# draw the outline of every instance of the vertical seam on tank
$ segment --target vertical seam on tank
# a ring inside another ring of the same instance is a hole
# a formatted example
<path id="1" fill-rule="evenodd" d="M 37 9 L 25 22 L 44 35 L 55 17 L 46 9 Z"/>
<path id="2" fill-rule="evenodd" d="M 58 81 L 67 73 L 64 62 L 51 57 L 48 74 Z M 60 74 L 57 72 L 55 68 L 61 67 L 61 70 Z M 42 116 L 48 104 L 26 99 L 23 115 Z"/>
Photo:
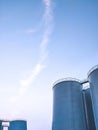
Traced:
<path id="1" fill-rule="evenodd" d="M 91 92 L 92 108 L 93 108 L 93 116 L 94 116 L 95 128 L 97 127 L 96 122 L 97 119 L 96 118 L 94 110 L 95 111 L 95 106 L 94 107 L 93 98 L 92 98 L 92 93 Z M 90 83 L 92 86 L 95 86 L 91 82 Z M 95 95 L 93 94 L 93 95 Z M 95 100 L 95 101 L 97 101 Z M 94 87 L 93 87 L 94 88 Z M 94 98 L 95 99 L 95 98 Z"/>
<path id="2" fill-rule="evenodd" d="M 88 116 L 87 111 L 86 102 L 85 93 L 83 91 L 82 95 L 83 99 L 84 110 L 85 116 L 86 126 L 88 130 L 89 130 L 89 129 Z"/>

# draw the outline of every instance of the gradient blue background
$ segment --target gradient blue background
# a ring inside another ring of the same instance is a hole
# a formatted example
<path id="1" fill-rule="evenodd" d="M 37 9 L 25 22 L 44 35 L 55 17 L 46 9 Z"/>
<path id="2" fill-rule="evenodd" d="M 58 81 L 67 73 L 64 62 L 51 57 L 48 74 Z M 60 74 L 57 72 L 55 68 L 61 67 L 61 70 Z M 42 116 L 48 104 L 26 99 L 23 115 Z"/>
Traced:
<path id="1" fill-rule="evenodd" d="M 69 77 L 73 77 L 81 79 L 86 79 L 88 70 L 95 65 L 98 64 L 98 0 L 52 0 L 51 8 L 52 12 L 52 20 L 49 24 L 50 28 L 53 25 L 51 34 L 48 38 L 46 49 L 45 47 L 46 57 L 44 60 L 44 66 L 31 83 L 27 86 L 26 91 L 20 94 L 19 93 L 21 86 L 20 81 L 24 80 L 29 78 L 37 63 L 40 61 L 41 53 L 40 47 L 44 32 L 45 32 L 45 28 L 43 20 L 43 16 L 45 12 L 45 6 L 43 0 L 0 0 L 0 104 L 0 118 L 7 119 L 11 119 L 9 120 L 20 118 L 28 120 L 28 130 L 51 130 L 52 116 L 52 86 L 55 81 L 59 79 Z"/>

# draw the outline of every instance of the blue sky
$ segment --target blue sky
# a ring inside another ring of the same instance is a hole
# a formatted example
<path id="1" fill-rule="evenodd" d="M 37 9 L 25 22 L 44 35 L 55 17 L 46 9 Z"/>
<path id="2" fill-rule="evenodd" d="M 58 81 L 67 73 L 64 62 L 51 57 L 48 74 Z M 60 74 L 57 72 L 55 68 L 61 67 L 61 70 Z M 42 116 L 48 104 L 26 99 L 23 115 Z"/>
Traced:
<path id="1" fill-rule="evenodd" d="M 0 62 L 0 96 L 1 94 L 0 101 L 2 105 L 0 108 L 0 117 L 4 119 L 11 119 L 9 120 L 20 118 L 28 120 L 28 129 L 41 130 L 51 130 L 52 114 L 52 86 L 55 81 L 62 78 L 71 77 L 77 78 L 82 80 L 86 78 L 88 70 L 95 65 L 98 64 L 98 0 L 27 0 L 19 0 L 15 1 L 11 0 L 0 0 Z"/>

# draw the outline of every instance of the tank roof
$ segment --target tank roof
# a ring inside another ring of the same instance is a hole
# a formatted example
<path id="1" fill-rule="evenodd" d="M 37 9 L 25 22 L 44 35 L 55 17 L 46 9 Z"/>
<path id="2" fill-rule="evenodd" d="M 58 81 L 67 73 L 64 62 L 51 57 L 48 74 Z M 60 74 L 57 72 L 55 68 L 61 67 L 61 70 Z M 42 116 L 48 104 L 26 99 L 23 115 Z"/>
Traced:
<path id="1" fill-rule="evenodd" d="M 98 65 L 97 65 L 93 67 L 88 71 L 87 76 L 88 74 L 88 78 L 90 74 L 97 69 L 98 69 Z"/>
<path id="2" fill-rule="evenodd" d="M 11 122 L 25 122 L 27 120 L 21 119 L 18 119 L 14 120 L 9 121 Z"/>
<path id="3" fill-rule="evenodd" d="M 73 81 L 81 83 L 82 82 L 78 79 L 69 77 L 67 78 L 63 78 L 58 80 L 54 82 L 53 87 L 57 84 L 65 81 L 65 82 L 67 81 L 71 81 L 75 82 Z"/>
<path id="4" fill-rule="evenodd" d="M 3 119 L 1 120 L 0 118 L 0 122 L 10 122 L 23 121 L 28 121 L 25 119 L 12 119 L 14 120 Z"/>

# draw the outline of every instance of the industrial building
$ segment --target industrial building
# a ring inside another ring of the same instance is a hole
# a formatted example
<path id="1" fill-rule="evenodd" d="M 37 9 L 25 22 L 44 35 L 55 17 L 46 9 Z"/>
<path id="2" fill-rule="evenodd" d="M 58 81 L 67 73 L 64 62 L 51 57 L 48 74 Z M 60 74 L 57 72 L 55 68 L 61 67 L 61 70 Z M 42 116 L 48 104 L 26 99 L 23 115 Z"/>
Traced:
<path id="1" fill-rule="evenodd" d="M 10 121 L 0 120 L 0 130 L 5 130 L 6 127 L 6 130 L 27 130 L 27 122 L 24 120 L 16 120 Z"/>
<path id="2" fill-rule="evenodd" d="M 53 117 L 52 126 L 52 130 L 98 130 L 98 65 L 94 67 L 88 72 L 87 79 L 83 81 L 73 78 L 67 78 L 56 81 L 53 86 Z M 10 121 L 4 120 L 0 120 L 0 130 L 5 130 L 5 128 L 7 128 L 6 130 L 27 130 L 27 121 L 23 120 L 14 120 Z M 89 86 L 85 88 L 84 87 L 85 84 L 88 84 Z"/>
<path id="3" fill-rule="evenodd" d="M 52 126 L 52 130 L 98 130 L 98 66 L 96 66 L 92 68 L 88 73 L 87 79 L 83 81 L 81 81 L 77 79 L 70 78 L 58 80 L 58 81 L 54 83 L 53 88 L 53 117 Z M 89 87 L 85 88 L 83 87 L 85 83 L 89 84 Z"/>

